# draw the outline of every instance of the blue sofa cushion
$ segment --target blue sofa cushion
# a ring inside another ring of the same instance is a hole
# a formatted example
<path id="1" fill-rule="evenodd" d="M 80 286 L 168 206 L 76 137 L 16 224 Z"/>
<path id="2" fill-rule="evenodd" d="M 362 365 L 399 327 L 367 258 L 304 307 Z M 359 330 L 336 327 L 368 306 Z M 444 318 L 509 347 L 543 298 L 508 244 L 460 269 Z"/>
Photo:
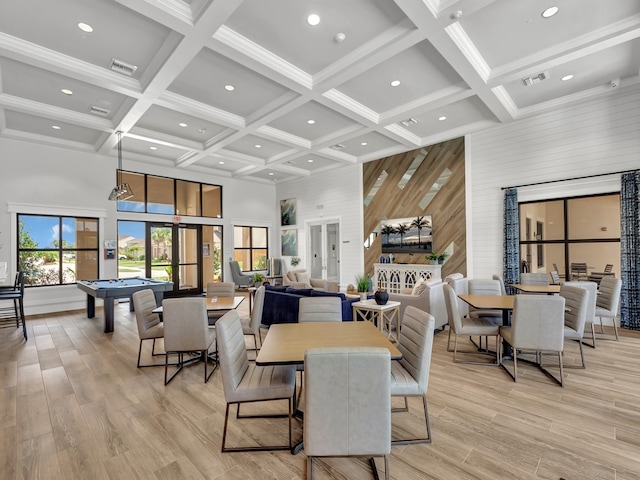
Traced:
<path id="1" fill-rule="evenodd" d="M 342 293 L 334 292 L 328 292 L 320 290 L 312 290 L 310 294 L 311 297 L 328 296 L 338 296 L 340 297 L 342 301 L 346 300 L 346 296 Z"/>
<path id="2" fill-rule="evenodd" d="M 295 294 L 295 295 L 304 296 L 311 296 L 311 292 L 314 290 L 312 288 L 300 289 L 296 289 L 289 287 L 287 287 L 286 293 Z"/>
<path id="3" fill-rule="evenodd" d="M 293 294 L 289 290 L 284 292 L 265 289 L 265 295 L 263 309 L 262 324 L 267 325 L 282 323 L 297 323 L 298 319 L 299 305 L 299 299 L 304 296 L 337 296 L 341 298 L 342 316 L 342 321 L 352 321 L 353 317 L 352 304 L 360 299 L 357 298 L 353 299 L 346 299 L 345 294 L 316 291 L 311 289 L 301 289 L 303 290 L 289 289 L 293 291 L 302 291 L 308 295 Z"/>
<path id="4" fill-rule="evenodd" d="M 265 290 L 269 290 L 279 292 L 284 292 L 290 287 L 286 286 L 279 286 L 265 285 Z"/>

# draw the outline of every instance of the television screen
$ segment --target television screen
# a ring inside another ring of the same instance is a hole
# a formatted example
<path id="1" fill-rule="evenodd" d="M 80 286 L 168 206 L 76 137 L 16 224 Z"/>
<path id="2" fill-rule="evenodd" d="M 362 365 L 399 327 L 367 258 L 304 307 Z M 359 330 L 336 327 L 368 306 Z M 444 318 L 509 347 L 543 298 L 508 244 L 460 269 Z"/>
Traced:
<path id="1" fill-rule="evenodd" d="M 414 253 L 421 254 L 432 253 L 433 249 L 432 241 L 433 235 L 432 219 L 430 215 L 428 216 L 408 217 L 382 220 L 380 232 L 381 237 L 382 253 Z"/>

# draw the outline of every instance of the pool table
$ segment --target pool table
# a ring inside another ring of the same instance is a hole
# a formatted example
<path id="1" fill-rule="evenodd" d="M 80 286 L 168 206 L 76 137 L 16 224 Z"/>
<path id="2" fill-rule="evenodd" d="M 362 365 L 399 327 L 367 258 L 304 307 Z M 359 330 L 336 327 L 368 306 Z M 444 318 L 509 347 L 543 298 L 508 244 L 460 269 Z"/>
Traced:
<path id="1" fill-rule="evenodd" d="M 102 298 L 104 301 L 104 333 L 114 332 L 114 299 L 121 298 L 130 297 L 134 292 L 145 289 L 152 289 L 155 295 L 157 304 L 161 304 L 165 291 L 173 291 L 173 282 L 167 282 L 141 277 L 136 277 L 132 278 L 116 279 L 82 280 L 78 281 L 77 286 L 87 294 L 87 314 L 88 318 L 95 318 L 95 298 Z M 130 299 L 130 310 L 133 310 L 133 303 Z"/>

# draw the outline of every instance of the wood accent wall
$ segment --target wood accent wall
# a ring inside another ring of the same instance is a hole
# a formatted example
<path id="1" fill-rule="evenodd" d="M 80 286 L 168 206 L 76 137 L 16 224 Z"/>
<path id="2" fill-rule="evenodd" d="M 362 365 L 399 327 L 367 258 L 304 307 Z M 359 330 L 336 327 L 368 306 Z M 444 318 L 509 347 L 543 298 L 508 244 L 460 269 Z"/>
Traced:
<path id="1" fill-rule="evenodd" d="M 381 255 L 381 240 L 378 225 L 382 219 L 388 219 L 426 215 L 431 215 L 434 233 L 433 244 L 434 252 L 442 252 L 450 243 L 454 241 L 454 255 L 448 258 L 442 267 L 442 277 L 455 272 L 467 273 L 466 258 L 465 170 L 465 154 L 464 137 L 455 139 L 363 164 L 363 194 L 365 198 L 382 172 L 386 170 L 387 176 L 369 205 L 364 205 L 364 242 L 372 231 L 378 231 L 378 236 L 371 246 L 364 253 L 365 272 L 373 275 L 373 264 L 378 262 Z M 447 167 L 452 173 L 448 180 L 423 211 L 419 205 L 420 201 Z M 423 148 L 428 152 L 425 158 L 403 189 L 398 188 L 398 183 L 415 158 Z M 393 262 L 412 264 L 429 262 L 420 254 L 398 254 Z"/>

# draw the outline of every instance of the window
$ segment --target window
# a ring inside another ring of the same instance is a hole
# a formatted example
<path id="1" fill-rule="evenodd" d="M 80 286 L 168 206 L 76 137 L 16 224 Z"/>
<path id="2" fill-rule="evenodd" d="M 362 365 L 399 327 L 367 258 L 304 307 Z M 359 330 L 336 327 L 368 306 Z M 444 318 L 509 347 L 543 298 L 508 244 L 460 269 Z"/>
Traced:
<path id="1" fill-rule="evenodd" d="M 98 218 L 18 214 L 18 269 L 25 272 L 25 284 L 33 286 L 73 284 L 78 280 L 89 280 L 98 278 Z"/>
<path id="2" fill-rule="evenodd" d="M 266 270 L 266 262 L 268 255 L 268 229 L 264 227 L 234 226 L 234 258 L 239 264 L 242 271 Z"/>

